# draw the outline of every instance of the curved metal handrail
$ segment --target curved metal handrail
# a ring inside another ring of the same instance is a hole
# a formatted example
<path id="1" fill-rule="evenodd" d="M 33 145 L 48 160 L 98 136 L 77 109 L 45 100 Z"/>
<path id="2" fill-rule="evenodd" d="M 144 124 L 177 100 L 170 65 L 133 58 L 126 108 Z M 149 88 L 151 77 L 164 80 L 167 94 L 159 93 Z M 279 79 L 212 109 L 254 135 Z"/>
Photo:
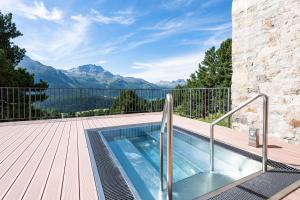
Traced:
<path id="1" fill-rule="evenodd" d="M 268 96 L 262 93 L 256 95 L 237 107 L 232 110 L 221 117 L 214 121 L 210 124 L 210 170 L 214 172 L 214 126 L 226 118 L 229 117 L 236 112 L 240 110 L 257 99 L 262 97 L 263 99 L 263 137 L 262 162 L 262 171 L 265 172 L 267 171 L 267 146 L 268 140 L 267 142 L 268 122 Z"/>
<path id="2" fill-rule="evenodd" d="M 173 138 L 173 99 L 171 94 L 167 94 L 166 97 L 161 124 L 160 135 L 160 172 L 161 186 L 161 190 L 163 190 L 163 170 L 163 161 L 164 163 L 163 154 L 164 140 L 163 138 L 164 130 L 167 123 L 167 188 L 168 200 L 172 200 L 172 181 L 173 177 L 172 168 L 172 158 Z"/>

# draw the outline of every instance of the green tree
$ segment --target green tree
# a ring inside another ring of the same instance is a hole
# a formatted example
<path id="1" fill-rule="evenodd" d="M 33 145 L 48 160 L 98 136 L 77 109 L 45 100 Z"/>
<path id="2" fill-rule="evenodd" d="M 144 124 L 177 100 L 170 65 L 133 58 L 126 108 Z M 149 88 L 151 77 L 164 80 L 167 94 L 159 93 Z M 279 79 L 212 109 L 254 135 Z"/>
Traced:
<path id="1" fill-rule="evenodd" d="M 212 47 L 206 51 L 202 62 L 200 63 L 196 72 L 191 74 L 189 79 L 187 79 L 187 83 L 183 88 L 218 88 L 229 87 L 231 86 L 232 68 L 231 48 L 232 44 L 232 39 L 227 39 L 221 43 L 219 48 Z M 203 119 L 209 116 L 216 116 L 221 113 L 228 111 L 228 95 L 227 90 L 220 89 L 216 90 L 202 90 L 202 92 L 191 90 L 184 90 L 180 91 L 181 87 L 176 87 L 176 89 L 179 89 L 180 98 L 181 102 L 177 103 L 174 111 L 181 115 L 188 116 L 196 116 L 200 114 Z M 176 92 L 173 97 L 176 98 Z M 215 103 L 218 102 L 218 105 Z"/>
<path id="2" fill-rule="evenodd" d="M 211 88 L 216 87 L 231 87 L 232 67 L 232 63 L 231 48 L 232 40 L 228 39 L 221 43 L 220 47 L 216 51 L 216 47 L 211 47 L 205 54 L 203 61 L 199 65 L 198 69 L 194 74 L 193 72 L 187 82 L 186 88 L 205 87 Z"/>
<path id="3" fill-rule="evenodd" d="M 1 88 L 0 92 L 1 96 L 1 101 L 4 106 L 1 112 L 5 115 L 0 117 L 9 119 L 17 117 L 22 118 L 27 118 L 29 114 L 29 110 L 33 110 L 33 113 L 37 113 L 37 109 L 36 109 L 31 105 L 34 105 L 35 101 L 42 101 L 46 99 L 45 91 L 48 87 L 48 85 L 45 81 L 41 80 L 37 83 L 34 82 L 34 75 L 27 72 L 25 69 L 17 68 L 18 63 L 21 61 L 25 54 L 25 49 L 21 48 L 12 42 L 12 40 L 22 35 L 22 33 L 17 29 L 16 24 L 12 22 L 12 14 L 2 14 L 0 10 L 0 87 L 34 87 L 40 89 L 32 91 L 32 94 L 30 90 L 10 88 Z M 21 112 L 19 111 L 22 110 L 23 116 L 20 116 Z"/>
<path id="4" fill-rule="evenodd" d="M 113 103 L 113 104 L 110 111 L 112 115 L 113 114 L 119 114 L 137 112 L 146 112 L 148 103 L 145 99 L 143 99 L 137 95 L 134 91 L 130 90 L 123 90 L 119 92 L 121 93 L 120 94 Z"/>

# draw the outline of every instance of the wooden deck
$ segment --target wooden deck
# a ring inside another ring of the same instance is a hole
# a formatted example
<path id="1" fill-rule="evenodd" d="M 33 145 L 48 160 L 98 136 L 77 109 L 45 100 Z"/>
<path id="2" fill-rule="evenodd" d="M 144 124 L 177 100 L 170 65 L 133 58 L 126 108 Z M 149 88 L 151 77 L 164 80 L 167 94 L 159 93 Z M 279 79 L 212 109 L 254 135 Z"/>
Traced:
<path id="1" fill-rule="evenodd" d="M 80 199 L 89 200 L 98 199 L 86 142 L 84 134 L 85 129 L 151 122 L 159 122 L 161 118 L 161 113 L 150 113 L 148 114 L 141 114 L 121 115 L 102 117 L 76 118 L 66 119 L 0 123 L 0 199 L 27 199 L 31 200 L 40 199 L 68 199 L 73 200 Z M 300 146 L 292 145 L 272 138 L 268 141 L 270 146 L 269 153 L 269 158 L 300 168 Z M 247 136 L 236 131 L 222 127 L 216 127 L 216 139 L 227 143 L 242 149 L 255 153 L 260 154 L 261 150 L 247 146 Z M 208 135 L 209 126 L 205 123 L 177 116 L 174 116 L 174 124 L 181 127 L 204 135 Z M 300 189 L 299 189 L 284 199 L 299 199 L 300 195 Z"/>

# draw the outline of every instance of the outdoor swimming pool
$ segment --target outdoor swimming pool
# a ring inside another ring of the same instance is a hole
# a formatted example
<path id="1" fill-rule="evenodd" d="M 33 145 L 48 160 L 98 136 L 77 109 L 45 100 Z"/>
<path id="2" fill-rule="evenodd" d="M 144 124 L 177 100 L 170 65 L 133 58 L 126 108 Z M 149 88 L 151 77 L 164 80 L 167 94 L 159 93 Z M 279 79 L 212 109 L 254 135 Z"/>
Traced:
<path id="1" fill-rule="evenodd" d="M 193 199 L 215 190 L 230 183 L 261 170 L 261 163 L 216 144 L 215 149 L 215 172 L 211 173 L 209 170 L 209 141 L 205 138 L 176 127 L 174 127 L 173 148 L 173 199 Z M 160 125 L 156 124 L 148 124 L 146 125 L 139 125 L 123 127 L 119 127 L 100 130 L 99 134 L 121 171 L 135 196 L 142 199 L 166 199 L 166 188 L 162 193 L 160 189 L 160 178 L 159 135 Z M 164 173 L 165 177 L 165 187 L 166 185 L 166 169 Z M 166 143 L 164 152 L 167 152 Z M 166 167 L 166 154 L 164 162 Z"/>

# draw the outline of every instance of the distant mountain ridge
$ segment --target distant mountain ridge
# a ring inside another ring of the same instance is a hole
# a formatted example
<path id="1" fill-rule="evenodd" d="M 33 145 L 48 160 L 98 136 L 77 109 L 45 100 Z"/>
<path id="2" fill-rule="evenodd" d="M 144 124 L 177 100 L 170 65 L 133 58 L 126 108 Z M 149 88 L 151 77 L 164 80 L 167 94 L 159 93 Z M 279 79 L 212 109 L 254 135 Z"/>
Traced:
<path id="1" fill-rule="evenodd" d="M 41 79 L 45 80 L 51 88 L 94 88 L 127 89 L 149 89 L 160 88 L 159 86 L 152 83 L 146 81 L 142 79 L 130 77 L 124 77 L 119 75 L 115 75 L 101 67 L 101 66 L 90 64 L 80 66 L 68 70 L 64 70 L 56 69 L 53 67 L 45 65 L 37 61 L 32 60 L 29 56 L 25 56 L 21 62 L 19 63 L 18 67 L 27 69 L 28 72 L 35 74 L 35 81 L 39 81 Z"/>
<path id="2" fill-rule="evenodd" d="M 169 81 L 160 81 L 155 84 L 159 86 L 161 87 L 168 88 L 174 88 L 178 85 L 182 86 L 186 84 L 186 81 L 183 79 L 177 79 L 179 80 Z"/>

